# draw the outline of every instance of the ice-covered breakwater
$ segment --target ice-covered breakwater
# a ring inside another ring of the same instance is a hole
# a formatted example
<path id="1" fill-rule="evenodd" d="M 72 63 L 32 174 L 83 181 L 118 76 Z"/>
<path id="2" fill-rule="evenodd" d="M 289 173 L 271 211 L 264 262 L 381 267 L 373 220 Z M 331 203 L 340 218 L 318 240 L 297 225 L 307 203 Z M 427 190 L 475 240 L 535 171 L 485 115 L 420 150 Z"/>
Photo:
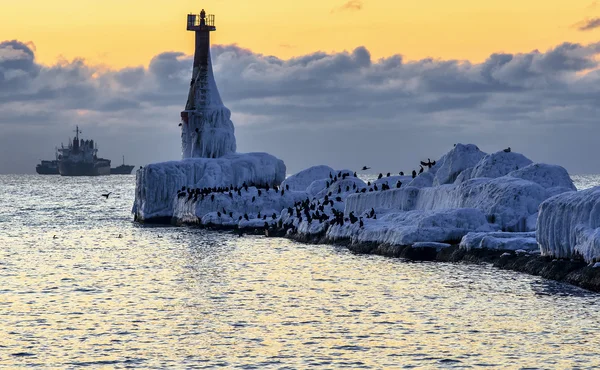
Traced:
<path id="1" fill-rule="evenodd" d="M 540 261 L 533 263 L 526 258 L 583 258 L 587 263 L 598 259 L 598 189 L 577 192 L 566 170 L 559 166 L 535 163 L 518 153 L 501 151 L 487 155 L 474 145 L 457 144 L 430 169 L 416 176 L 382 176 L 372 183 L 363 181 L 352 170 L 335 170 L 327 166 L 315 166 L 283 179 L 285 170 L 283 162 L 265 153 L 227 156 L 215 159 L 194 159 L 150 165 L 138 172 L 134 212 L 139 221 L 154 221 L 237 229 L 289 237 L 297 240 L 344 244 L 357 252 L 442 260 L 456 260 L 465 254 L 478 261 L 495 262 L 499 266 L 542 275 L 550 278 L 567 279 L 568 274 L 582 266 L 576 262 L 569 262 L 565 268 L 550 269 Z M 580 274 L 570 280 L 586 286 L 586 275 Z"/>
<path id="2" fill-rule="evenodd" d="M 600 261 L 600 186 L 580 191 L 561 194 L 547 200 L 541 204 L 537 225 L 537 239 L 543 255 L 561 258 L 582 258 L 587 262 Z"/>

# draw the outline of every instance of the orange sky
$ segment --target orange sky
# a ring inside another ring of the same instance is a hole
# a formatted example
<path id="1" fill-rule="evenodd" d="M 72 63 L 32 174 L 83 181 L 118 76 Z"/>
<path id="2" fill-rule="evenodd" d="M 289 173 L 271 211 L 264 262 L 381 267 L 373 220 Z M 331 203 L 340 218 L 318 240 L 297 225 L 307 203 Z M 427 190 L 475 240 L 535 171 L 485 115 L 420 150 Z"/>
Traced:
<path id="1" fill-rule="evenodd" d="M 102 63 L 112 67 L 147 64 L 152 56 L 164 51 L 179 51 L 192 52 L 193 33 L 185 31 L 186 14 L 204 9 L 216 15 L 217 32 L 212 34 L 213 43 L 227 44 L 234 43 L 261 53 L 287 58 L 317 51 L 333 51 L 350 50 L 361 45 L 366 46 L 375 58 L 399 53 L 412 60 L 426 57 L 466 59 L 479 62 L 494 52 L 526 52 L 534 49 L 545 50 L 565 41 L 588 43 L 600 40 L 600 28 L 585 32 L 577 30 L 575 24 L 585 19 L 600 16 L 600 1 L 586 0 L 453 0 L 353 0 L 346 9 L 347 0 L 306 0 L 300 1 L 276 0 L 208 0 L 204 1 L 164 0 L 143 1 L 139 0 L 30 0 L 26 1 L 3 1 L 0 14 L 0 40 L 15 39 L 34 42 L 39 63 L 52 64 L 61 56 L 68 59 L 83 57 L 93 63 Z"/>

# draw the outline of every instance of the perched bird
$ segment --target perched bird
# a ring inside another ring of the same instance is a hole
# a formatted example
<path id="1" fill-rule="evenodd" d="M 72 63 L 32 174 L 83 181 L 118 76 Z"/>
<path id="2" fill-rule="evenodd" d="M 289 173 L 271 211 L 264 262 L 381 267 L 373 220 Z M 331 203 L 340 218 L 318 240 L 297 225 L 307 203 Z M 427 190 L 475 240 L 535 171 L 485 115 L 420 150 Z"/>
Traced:
<path id="1" fill-rule="evenodd" d="M 181 127 L 182 125 L 182 123 L 178 123 L 180 124 L 177 126 Z"/>
<path id="2" fill-rule="evenodd" d="M 53 239 L 57 239 L 57 236 L 55 235 L 53 235 Z"/>
<path id="3" fill-rule="evenodd" d="M 436 162 L 437 161 L 431 161 L 428 157 L 428 161 L 426 162 L 422 161 L 420 162 L 422 166 L 425 166 L 429 168 L 429 169 L 433 166 L 435 166 Z"/>
<path id="4" fill-rule="evenodd" d="M 420 166 L 419 174 L 423 173 L 424 169 L 424 167 L 422 166 Z"/>
<path id="5" fill-rule="evenodd" d="M 378 179 L 380 179 L 384 176 L 383 175 L 381 172 L 378 176 Z"/>
<path id="6" fill-rule="evenodd" d="M 108 198 L 112 192 L 108 192 L 110 193 L 102 194 L 101 195 L 107 199 L 108 199 Z"/>
<path id="7" fill-rule="evenodd" d="M 503 150 L 503 151 L 509 153 L 507 152 L 511 152 L 511 148 L 509 146 L 508 148 Z"/>
<path id="8" fill-rule="evenodd" d="M 361 170 L 364 171 L 370 169 L 370 167 L 364 166 L 363 166 Z"/>
<path id="9" fill-rule="evenodd" d="M 415 178 L 417 175 L 417 173 L 414 169 L 412 172 L 412 178 Z"/>

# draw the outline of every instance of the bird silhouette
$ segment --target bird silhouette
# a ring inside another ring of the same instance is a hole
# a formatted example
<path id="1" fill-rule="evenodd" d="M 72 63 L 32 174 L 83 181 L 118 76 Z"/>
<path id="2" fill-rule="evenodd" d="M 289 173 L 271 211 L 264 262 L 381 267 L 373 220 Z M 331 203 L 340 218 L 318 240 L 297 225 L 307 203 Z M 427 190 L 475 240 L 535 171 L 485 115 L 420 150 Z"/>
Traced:
<path id="1" fill-rule="evenodd" d="M 433 166 L 435 166 L 436 162 L 437 161 L 431 161 L 428 157 L 428 161 L 427 162 L 421 161 L 420 162 L 422 166 L 425 166 L 429 168 L 429 169 Z"/>
<path id="2" fill-rule="evenodd" d="M 101 195 L 107 199 L 108 199 L 110 195 L 112 192 L 108 192 L 110 193 L 102 194 Z"/>
<path id="3" fill-rule="evenodd" d="M 503 151 L 509 153 L 507 152 L 511 152 L 511 148 L 509 146 L 508 148 L 503 150 Z"/>
<path id="4" fill-rule="evenodd" d="M 364 171 L 370 169 L 370 167 L 364 166 L 363 166 L 361 170 Z"/>

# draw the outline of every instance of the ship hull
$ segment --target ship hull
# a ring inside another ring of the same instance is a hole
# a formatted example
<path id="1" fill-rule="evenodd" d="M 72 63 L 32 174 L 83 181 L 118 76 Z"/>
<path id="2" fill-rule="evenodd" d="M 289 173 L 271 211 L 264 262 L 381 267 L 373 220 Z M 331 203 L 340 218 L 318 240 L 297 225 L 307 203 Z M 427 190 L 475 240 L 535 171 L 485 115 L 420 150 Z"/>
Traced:
<path id="1" fill-rule="evenodd" d="M 110 170 L 110 174 L 115 174 L 126 175 L 131 174 L 132 170 L 133 170 L 134 166 L 126 165 L 122 165 L 115 168 L 111 168 Z"/>
<path id="2" fill-rule="evenodd" d="M 110 164 L 106 165 L 100 165 L 92 163 L 72 162 L 59 162 L 59 171 L 61 176 L 99 176 L 110 175 Z"/>
<path id="3" fill-rule="evenodd" d="M 59 171 L 58 167 L 49 167 L 38 166 L 36 167 L 36 171 L 38 174 L 45 175 L 59 175 Z"/>

